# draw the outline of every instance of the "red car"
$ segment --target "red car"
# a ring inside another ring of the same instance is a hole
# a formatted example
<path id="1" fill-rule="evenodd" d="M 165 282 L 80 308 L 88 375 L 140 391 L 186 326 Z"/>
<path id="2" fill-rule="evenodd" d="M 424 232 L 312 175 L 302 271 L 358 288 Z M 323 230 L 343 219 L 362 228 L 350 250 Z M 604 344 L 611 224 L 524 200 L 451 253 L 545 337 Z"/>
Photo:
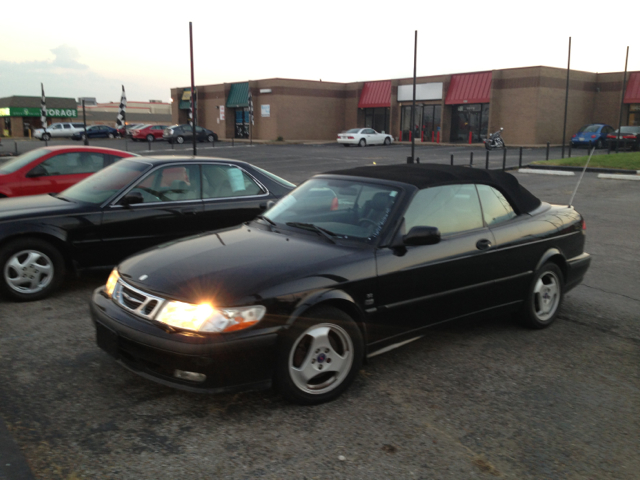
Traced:
<path id="1" fill-rule="evenodd" d="M 151 142 L 157 140 L 161 140 L 163 137 L 163 132 L 166 127 L 165 125 L 148 125 L 143 128 L 132 130 L 132 139 L 135 141 L 145 140 Z"/>
<path id="2" fill-rule="evenodd" d="M 123 158 L 137 155 L 131 153 L 114 149 L 86 146 L 49 146 L 35 149 L 16 157 L 12 157 L 0 165 L 0 197 L 9 197 L 53 193 L 58 193 L 103 168 Z"/>

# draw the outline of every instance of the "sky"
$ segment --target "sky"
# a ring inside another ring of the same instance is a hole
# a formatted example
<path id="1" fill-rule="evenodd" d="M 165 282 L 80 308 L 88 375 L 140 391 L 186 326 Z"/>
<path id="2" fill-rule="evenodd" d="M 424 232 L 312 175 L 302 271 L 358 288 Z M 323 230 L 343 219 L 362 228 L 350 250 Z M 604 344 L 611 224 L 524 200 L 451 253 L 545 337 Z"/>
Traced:
<path id="1" fill-rule="evenodd" d="M 640 71 L 640 37 L 633 23 L 640 15 L 640 1 L 628 2 L 613 15 L 599 2 L 562 0 L 529 2 L 513 1 L 416 1 L 412 2 L 333 0 L 318 2 L 264 0 L 260 1 L 120 2 L 83 2 L 81 8 L 51 8 L 51 1 L 35 0 L 3 4 L 0 57 L 0 98 L 16 95 L 40 96 L 40 82 L 48 97 L 96 97 L 99 102 L 120 102 L 121 85 L 125 85 L 128 101 L 170 100 L 170 88 L 190 85 L 189 21 L 193 24 L 195 85 L 239 82 L 277 77 L 338 82 L 370 81 L 413 76 L 414 32 L 418 31 L 417 76 L 424 76 L 542 65 L 566 69 L 569 40 L 572 36 L 571 69 L 594 72 L 624 72 L 627 45 L 629 49 L 628 71 Z"/>

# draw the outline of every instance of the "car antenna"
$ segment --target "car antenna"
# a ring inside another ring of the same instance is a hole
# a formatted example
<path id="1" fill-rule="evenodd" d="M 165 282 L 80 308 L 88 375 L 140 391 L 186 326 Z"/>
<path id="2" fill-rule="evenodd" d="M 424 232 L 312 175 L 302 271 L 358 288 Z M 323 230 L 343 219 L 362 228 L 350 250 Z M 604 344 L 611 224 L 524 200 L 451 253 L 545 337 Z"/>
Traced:
<path id="1" fill-rule="evenodd" d="M 572 205 L 572 203 L 581 181 L 590 161 L 592 156 L 595 151 L 595 147 L 593 147 L 583 170 L 576 186 L 574 190 L 568 205 L 570 208 Z"/>

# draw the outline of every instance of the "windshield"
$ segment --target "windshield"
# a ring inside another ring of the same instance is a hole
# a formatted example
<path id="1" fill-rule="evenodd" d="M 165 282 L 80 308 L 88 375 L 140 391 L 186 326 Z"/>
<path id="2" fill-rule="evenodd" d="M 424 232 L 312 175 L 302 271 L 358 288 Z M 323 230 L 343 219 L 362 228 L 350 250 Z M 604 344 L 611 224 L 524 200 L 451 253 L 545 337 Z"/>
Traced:
<path id="1" fill-rule="evenodd" d="M 301 228 L 307 230 L 317 227 L 336 239 L 346 239 L 369 243 L 379 235 L 399 194 L 399 190 L 389 186 L 364 183 L 359 181 L 315 178 L 308 181 L 283 198 L 264 215 L 277 224 L 284 224 L 294 228 Z"/>
<path id="2" fill-rule="evenodd" d="M 600 129 L 601 125 L 587 125 L 589 126 L 585 126 L 581 127 L 578 133 L 596 133 Z"/>
<path id="3" fill-rule="evenodd" d="M 48 149 L 37 149 L 25 153 L 10 160 L 6 162 L 0 166 L 0 174 L 7 174 L 12 173 L 18 170 L 27 165 L 33 161 L 52 152 Z"/>
<path id="4" fill-rule="evenodd" d="M 94 174 L 60 193 L 59 196 L 68 199 L 84 203 L 101 204 L 123 188 L 139 177 L 142 173 L 151 168 L 150 164 L 132 160 L 124 160 L 124 159 Z"/>

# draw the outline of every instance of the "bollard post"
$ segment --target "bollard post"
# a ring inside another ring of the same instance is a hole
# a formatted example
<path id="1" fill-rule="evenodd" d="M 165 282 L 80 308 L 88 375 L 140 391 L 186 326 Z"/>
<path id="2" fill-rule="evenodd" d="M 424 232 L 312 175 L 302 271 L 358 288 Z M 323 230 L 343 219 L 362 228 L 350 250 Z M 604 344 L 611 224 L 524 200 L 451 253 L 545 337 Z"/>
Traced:
<path id="1" fill-rule="evenodd" d="M 572 154 L 572 144 L 571 141 L 568 147 L 568 158 L 571 158 Z M 589 146 L 590 144 L 592 142 L 589 142 Z"/>
<path id="2" fill-rule="evenodd" d="M 129 141 L 125 140 L 125 151 L 129 152 L 127 151 L 129 151 L 128 148 L 128 142 Z"/>
<path id="3" fill-rule="evenodd" d="M 486 162 L 485 169 L 489 170 L 489 155 L 490 153 L 487 149 L 486 154 Z"/>
<path id="4" fill-rule="evenodd" d="M 150 152 L 151 148 L 151 143 L 148 139 L 148 149 Z"/>
<path id="5" fill-rule="evenodd" d="M 450 159 L 450 163 L 453 167 L 454 163 L 454 156 L 452 153 Z"/>
<path id="6" fill-rule="evenodd" d="M 416 157 L 416 163 L 419 164 L 420 162 L 420 158 L 418 157 Z"/>
<path id="7" fill-rule="evenodd" d="M 610 154 L 611 152 L 611 142 L 607 141 L 607 154 Z"/>
<path id="8" fill-rule="evenodd" d="M 17 155 L 18 153 L 17 142 L 14 141 L 14 146 L 15 154 Z"/>
<path id="9" fill-rule="evenodd" d="M 402 134 L 402 130 L 400 130 L 399 133 L 398 140 L 401 141 L 403 140 Z"/>
<path id="10" fill-rule="evenodd" d="M 473 152 L 470 152 L 470 164 L 469 164 L 471 168 L 473 165 L 473 154 L 474 156 Z"/>
<path id="11" fill-rule="evenodd" d="M 550 142 L 547 142 L 546 151 L 546 160 L 549 160 L 549 156 Z"/>
<path id="12" fill-rule="evenodd" d="M 522 159 L 523 149 L 522 145 L 519 149 L 519 168 L 522 168 Z"/>
<path id="13" fill-rule="evenodd" d="M 409 141 L 412 141 L 412 132 L 410 129 L 409 134 Z"/>
<path id="14" fill-rule="evenodd" d="M 472 131 L 469 132 L 469 136 L 468 143 L 471 144 L 472 144 Z"/>
<path id="15" fill-rule="evenodd" d="M 506 162 L 507 150 L 505 147 L 503 150 L 503 163 L 502 170 L 504 171 L 506 168 Z"/>
<path id="16" fill-rule="evenodd" d="M 440 141 L 440 131 L 438 131 L 437 134 L 437 142 L 439 145 Z"/>
<path id="17" fill-rule="evenodd" d="M 232 148 L 234 145 L 234 138 L 232 135 Z"/>

